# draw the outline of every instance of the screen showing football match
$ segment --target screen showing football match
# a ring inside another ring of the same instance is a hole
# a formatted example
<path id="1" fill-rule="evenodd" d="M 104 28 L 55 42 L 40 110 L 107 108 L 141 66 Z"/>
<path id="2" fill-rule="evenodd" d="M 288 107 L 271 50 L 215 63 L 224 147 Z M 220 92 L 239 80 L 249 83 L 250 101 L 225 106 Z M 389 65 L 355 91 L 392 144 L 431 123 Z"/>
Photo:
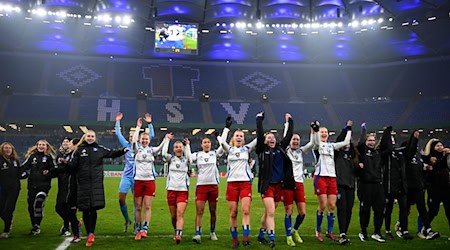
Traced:
<path id="1" fill-rule="evenodd" d="M 175 53 L 193 55 L 198 55 L 198 24 L 189 23 L 167 22 L 155 22 L 155 45 L 154 49 L 156 53 Z"/>

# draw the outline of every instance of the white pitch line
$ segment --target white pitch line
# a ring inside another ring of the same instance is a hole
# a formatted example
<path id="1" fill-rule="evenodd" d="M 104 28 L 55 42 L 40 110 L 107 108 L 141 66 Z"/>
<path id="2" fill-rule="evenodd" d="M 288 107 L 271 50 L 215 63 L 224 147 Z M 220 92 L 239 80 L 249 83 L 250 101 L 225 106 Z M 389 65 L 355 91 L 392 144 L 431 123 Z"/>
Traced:
<path id="1" fill-rule="evenodd" d="M 71 243 L 69 242 L 73 239 L 69 237 L 70 238 L 66 238 L 56 249 L 57 250 L 65 250 L 69 247 Z"/>

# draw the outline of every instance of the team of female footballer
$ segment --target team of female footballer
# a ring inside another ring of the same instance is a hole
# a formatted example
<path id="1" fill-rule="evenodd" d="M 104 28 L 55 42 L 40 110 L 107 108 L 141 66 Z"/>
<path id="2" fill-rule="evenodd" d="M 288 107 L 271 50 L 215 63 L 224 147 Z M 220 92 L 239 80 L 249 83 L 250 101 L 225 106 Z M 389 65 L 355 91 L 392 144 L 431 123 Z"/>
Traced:
<path id="1" fill-rule="evenodd" d="M 143 118 L 138 118 L 136 128 L 127 141 L 120 132 L 120 124 L 123 114 L 118 113 L 116 117 L 116 134 L 123 148 L 118 150 L 111 150 L 97 143 L 95 131 L 88 130 L 81 139 L 64 138 L 58 151 L 45 140 L 40 140 L 29 149 L 22 164 L 12 143 L 5 142 L 0 145 L 0 216 L 4 222 L 4 229 L 0 239 L 9 238 L 16 204 L 20 189 L 20 179 L 28 178 L 28 209 L 32 228 L 30 234 L 39 235 L 45 202 L 51 187 L 51 179 L 58 177 L 58 189 L 56 211 L 64 221 L 60 233 L 63 237 L 73 235 L 72 243 L 80 242 L 81 221 L 77 219 L 76 212 L 81 210 L 87 235 L 86 247 L 95 243 L 95 230 L 98 210 L 105 208 L 103 158 L 113 158 L 125 155 L 126 162 L 119 189 L 119 199 L 120 209 L 125 220 L 125 233 L 132 224 L 125 201 L 130 189 L 134 197 L 135 241 L 147 238 L 152 212 L 152 202 L 156 192 L 155 157 L 161 154 L 168 167 L 166 189 L 175 242 L 180 245 L 184 227 L 184 215 L 188 200 L 191 166 L 196 166 L 197 178 L 195 196 L 196 213 L 194 242 L 200 244 L 202 240 L 203 213 L 207 202 L 210 213 L 210 240 L 218 240 L 216 233 L 216 212 L 219 190 L 218 158 L 227 155 L 227 180 L 226 199 L 228 204 L 230 229 L 233 250 L 240 245 L 237 218 L 239 207 L 242 214 L 242 246 L 250 245 L 250 215 L 252 199 L 252 186 L 255 170 L 252 154 L 256 154 L 259 168 L 257 184 L 264 208 L 261 218 L 257 241 L 271 248 L 275 248 L 275 210 L 281 201 L 285 208 L 284 221 L 287 245 L 292 246 L 304 242 L 298 230 L 306 215 L 306 202 L 303 182 L 304 176 L 303 157 L 311 151 L 315 158 L 315 168 L 313 184 L 318 203 L 315 232 L 316 239 L 323 242 L 322 223 L 326 209 L 327 224 L 325 237 L 344 245 L 350 243 L 347 234 L 351 219 L 356 189 L 359 203 L 360 232 L 358 236 L 362 242 L 369 240 L 367 229 L 372 209 L 374 216 L 374 230 L 370 238 L 381 243 L 393 238 L 391 230 L 391 217 L 394 200 L 399 204 L 399 218 L 394 227 L 396 236 L 410 241 L 413 237 L 408 231 L 408 217 L 412 205 L 416 204 L 419 213 L 417 235 L 421 238 L 429 240 L 438 238 L 440 234 L 431 230 L 431 223 L 438 213 L 442 202 L 450 226 L 450 151 L 439 139 L 430 139 L 423 151 L 418 149 L 419 131 L 413 131 L 407 141 L 397 145 L 391 134 L 392 127 L 385 128 L 378 145 L 374 134 L 366 135 L 366 123 L 361 124 L 362 133 L 358 143 L 351 142 L 353 121 L 348 121 L 335 142 L 328 142 L 329 132 L 316 121 L 311 122 L 310 141 L 301 147 L 299 134 L 295 134 L 293 120 L 290 114 L 285 114 L 285 127 L 282 140 L 278 142 L 274 133 L 265 133 L 263 128 L 264 112 L 256 114 L 256 138 L 246 144 L 243 130 L 235 130 L 227 143 L 228 134 L 233 123 L 231 117 L 227 117 L 222 135 L 216 134 L 220 147 L 212 149 L 212 137 L 201 138 L 201 151 L 191 152 L 189 139 L 174 142 L 170 153 L 169 145 L 175 136 L 171 133 L 166 134 L 162 142 L 156 147 L 149 146 L 154 134 L 151 115 L 147 113 Z M 339 227 L 339 238 L 333 233 L 336 207 Z M 140 133 L 144 120 L 147 124 L 149 132 Z M 386 234 L 380 233 L 384 219 Z M 292 214 L 296 215 L 292 226 Z M 294 214 L 294 204 L 297 210 Z"/>

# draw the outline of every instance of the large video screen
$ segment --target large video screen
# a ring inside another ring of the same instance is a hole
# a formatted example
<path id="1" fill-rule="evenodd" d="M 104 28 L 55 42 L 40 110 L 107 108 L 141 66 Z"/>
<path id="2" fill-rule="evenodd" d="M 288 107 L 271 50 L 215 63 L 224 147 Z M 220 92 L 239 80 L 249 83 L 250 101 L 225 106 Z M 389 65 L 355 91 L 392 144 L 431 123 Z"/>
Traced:
<path id="1" fill-rule="evenodd" d="M 159 22 L 155 22 L 155 44 L 154 51 L 157 53 L 172 53 L 194 55 L 198 55 L 198 24 L 190 23 L 168 22 L 161 22 L 157 21 Z"/>

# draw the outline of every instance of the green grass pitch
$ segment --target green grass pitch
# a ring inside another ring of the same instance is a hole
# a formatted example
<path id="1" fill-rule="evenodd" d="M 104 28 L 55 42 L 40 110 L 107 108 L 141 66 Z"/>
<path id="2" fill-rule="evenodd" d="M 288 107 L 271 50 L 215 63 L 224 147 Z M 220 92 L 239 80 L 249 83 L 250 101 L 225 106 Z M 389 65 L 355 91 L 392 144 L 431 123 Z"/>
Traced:
<path id="1" fill-rule="evenodd" d="M 118 186 L 121 178 L 105 178 L 106 208 L 99 211 L 96 233 L 96 240 L 92 248 L 97 249 L 206 249 L 229 249 L 231 245 L 231 238 L 229 234 L 228 209 L 225 199 L 226 179 L 221 179 L 218 209 L 217 213 L 218 217 L 216 231 L 220 240 L 216 242 L 209 240 L 209 213 L 205 210 L 202 244 L 198 245 L 190 240 L 195 230 L 195 207 L 194 202 L 195 178 L 191 182 L 190 198 L 185 217 L 184 237 L 180 245 L 175 245 L 172 238 L 173 232 L 170 222 L 170 217 L 166 200 L 165 178 L 157 178 L 157 192 L 152 209 L 152 218 L 149 230 L 149 238 L 136 242 L 131 232 L 123 233 L 123 220 L 118 203 Z M 315 214 L 317 207 L 317 200 L 313 193 L 311 179 L 305 181 L 305 188 L 307 195 L 307 215 L 300 231 L 305 243 L 297 245 L 296 249 L 341 249 L 345 247 L 363 249 L 450 249 L 450 243 L 447 239 L 449 232 L 449 227 L 442 208 L 439 215 L 433 222 L 433 228 L 446 236 L 434 241 L 427 241 L 416 238 L 407 242 L 397 238 L 384 244 L 372 241 L 364 243 L 360 242 L 356 235 L 359 231 L 358 205 L 355 203 L 349 234 L 352 244 L 348 246 L 340 246 L 327 238 L 322 244 L 314 238 Z M 54 249 L 63 242 L 64 238 L 57 235 L 62 223 L 54 208 L 57 190 L 57 184 L 55 179 L 46 204 L 44 218 L 41 228 L 41 234 L 36 236 L 29 236 L 30 225 L 26 200 L 26 181 L 22 181 L 22 189 L 14 216 L 13 228 L 9 239 L 0 240 L 0 249 Z M 258 243 L 255 238 L 259 228 L 259 220 L 263 212 L 263 208 L 260 196 L 256 191 L 256 182 L 253 186 L 253 201 L 251 209 L 251 245 L 247 247 L 240 246 L 240 249 L 268 249 Z M 284 209 L 281 203 L 276 212 L 276 249 L 293 249 L 285 244 L 284 218 Z M 417 213 L 415 207 L 410 217 L 410 232 L 415 233 Z M 127 199 L 128 209 L 131 217 L 133 213 L 132 196 L 128 195 Z M 80 243 L 71 245 L 68 249 L 76 249 L 85 248 L 85 238 Z M 399 215 L 396 207 L 393 214 L 393 221 Z M 338 224 L 336 219 L 334 232 L 338 233 Z M 322 226 L 326 229 L 326 217 Z M 243 230 L 239 228 L 240 238 Z M 370 224 L 369 233 L 373 232 Z M 0 222 L 1 230 L 4 222 Z M 85 232 L 83 227 L 83 237 Z"/>

